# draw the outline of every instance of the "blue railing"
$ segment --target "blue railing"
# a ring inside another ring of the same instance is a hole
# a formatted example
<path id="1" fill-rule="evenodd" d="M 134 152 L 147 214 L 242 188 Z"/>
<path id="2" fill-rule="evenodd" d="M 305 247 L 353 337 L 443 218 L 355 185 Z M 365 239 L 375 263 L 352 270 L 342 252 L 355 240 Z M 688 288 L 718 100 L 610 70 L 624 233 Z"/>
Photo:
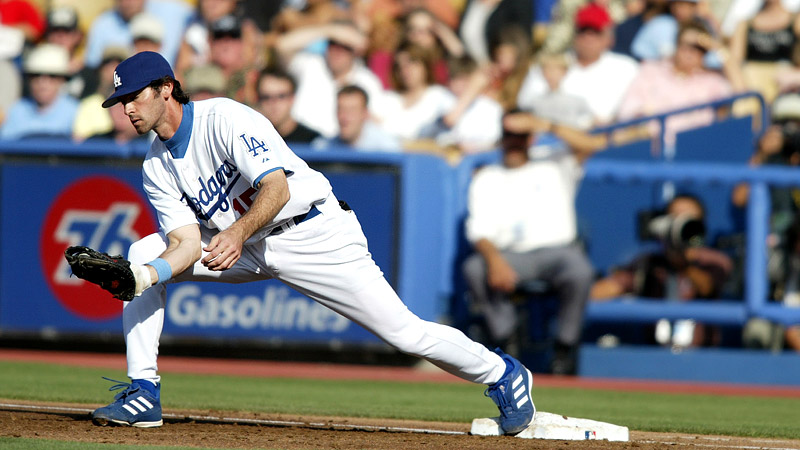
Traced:
<path id="1" fill-rule="evenodd" d="M 767 257 L 766 244 L 769 227 L 770 206 L 769 187 L 800 186 L 800 170 L 786 167 L 763 167 L 755 168 L 730 164 L 688 163 L 634 163 L 596 160 L 587 162 L 585 176 L 589 179 L 632 185 L 656 182 L 691 182 L 702 186 L 721 185 L 732 186 L 744 182 L 750 183 L 750 197 L 747 207 L 744 300 L 729 300 L 678 302 L 669 302 L 638 298 L 621 298 L 607 302 L 590 304 L 588 311 L 590 319 L 609 321 L 631 321 L 646 322 L 661 318 L 679 319 L 692 318 L 705 322 L 723 324 L 742 324 L 747 318 L 755 316 L 786 324 L 800 323 L 800 308 L 788 308 L 778 304 L 768 302 Z"/>
<path id="2" fill-rule="evenodd" d="M 672 110 L 663 113 L 622 121 L 603 127 L 599 127 L 592 130 L 592 134 L 608 134 L 621 129 L 654 122 L 658 122 L 658 133 L 653 140 L 653 144 L 657 150 L 663 149 L 665 145 L 666 120 L 670 117 L 694 111 L 732 106 L 736 102 L 747 99 L 755 100 L 758 104 L 758 120 L 754 122 L 759 125 L 753 136 L 753 145 L 759 139 L 769 122 L 769 109 L 763 97 L 757 91 L 748 91 L 725 98 Z M 652 152 L 653 157 L 668 159 L 670 155 L 659 152 Z M 717 122 L 722 118 L 720 114 L 715 114 L 714 118 Z"/>

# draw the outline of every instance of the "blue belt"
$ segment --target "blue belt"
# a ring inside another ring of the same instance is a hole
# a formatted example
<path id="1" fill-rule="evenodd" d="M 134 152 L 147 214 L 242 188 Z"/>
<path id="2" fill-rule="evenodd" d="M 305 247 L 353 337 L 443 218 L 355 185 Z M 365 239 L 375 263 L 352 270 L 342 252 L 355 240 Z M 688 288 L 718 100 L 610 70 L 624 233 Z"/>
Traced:
<path id="1" fill-rule="evenodd" d="M 289 229 L 293 228 L 301 223 L 318 215 L 321 213 L 316 207 L 315 205 L 312 205 L 311 209 L 307 212 L 303 214 L 295 216 L 289 219 L 284 223 L 276 227 L 267 235 L 271 236 L 278 235 Z"/>

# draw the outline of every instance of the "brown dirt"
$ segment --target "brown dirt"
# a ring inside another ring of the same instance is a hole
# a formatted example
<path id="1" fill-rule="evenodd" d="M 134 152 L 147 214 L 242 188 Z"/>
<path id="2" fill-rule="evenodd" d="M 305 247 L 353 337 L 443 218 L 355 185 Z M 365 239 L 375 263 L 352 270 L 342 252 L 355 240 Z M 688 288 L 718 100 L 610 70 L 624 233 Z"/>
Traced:
<path id="1" fill-rule="evenodd" d="M 224 413 L 228 423 L 194 418 L 208 416 L 221 417 L 220 413 L 212 411 L 169 411 L 163 427 L 150 429 L 94 426 L 89 419 L 88 411 L 96 405 L 58 405 L 13 401 L 0 401 L 5 404 L 18 404 L 24 407 L 0 406 L 0 436 L 22 438 L 51 439 L 63 441 L 140 445 L 186 446 L 204 448 L 239 449 L 384 449 L 388 450 L 411 449 L 439 450 L 444 449 L 534 449 L 543 450 L 586 449 L 615 450 L 620 449 L 647 450 L 686 449 L 691 450 L 744 449 L 800 449 L 800 441 L 716 436 L 697 436 L 680 434 L 631 432 L 631 442 L 526 440 L 509 437 L 482 437 L 468 435 L 468 424 L 329 417 L 305 417 L 244 413 Z M 385 430 L 392 427 L 448 431 L 464 434 L 447 435 L 405 431 Z M 295 423 L 269 425 L 247 424 L 247 420 L 290 422 Z M 31 406 L 44 408 L 39 411 L 23 410 Z M 370 430 L 369 427 L 378 427 L 382 430 Z"/>

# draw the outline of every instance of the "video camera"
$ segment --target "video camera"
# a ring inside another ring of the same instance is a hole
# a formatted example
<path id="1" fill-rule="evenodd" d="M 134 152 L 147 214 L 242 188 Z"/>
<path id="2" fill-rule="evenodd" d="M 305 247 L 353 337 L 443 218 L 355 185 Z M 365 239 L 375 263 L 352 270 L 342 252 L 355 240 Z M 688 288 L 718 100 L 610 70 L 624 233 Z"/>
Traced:
<path id="1" fill-rule="evenodd" d="M 650 240 L 654 239 L 660 241 L 669 247 L 678 249 L 705 245 L 706 228 L 703 221 L 688 215 L 671 216 L 661 211 L 645 211 L 638 214 L 639 230 L 639 238 L 643 240 Z"/>

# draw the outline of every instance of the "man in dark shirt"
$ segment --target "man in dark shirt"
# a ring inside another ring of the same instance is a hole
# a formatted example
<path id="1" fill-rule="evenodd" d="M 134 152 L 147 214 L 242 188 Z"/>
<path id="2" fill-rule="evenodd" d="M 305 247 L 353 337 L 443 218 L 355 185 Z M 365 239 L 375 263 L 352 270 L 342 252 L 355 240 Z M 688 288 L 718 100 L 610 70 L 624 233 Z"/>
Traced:
<path id="1" fill-rule="evenodd" d="M 275 69 L 265 69 L 259 76 L 258 85 L 258 110 L 271 121 L 283 139 L 290 143 L 309 143 L 321 136 L 319 132 L 296 121 L 291 114 L 297 86 L 295 80 L 288 73 Z"/>

